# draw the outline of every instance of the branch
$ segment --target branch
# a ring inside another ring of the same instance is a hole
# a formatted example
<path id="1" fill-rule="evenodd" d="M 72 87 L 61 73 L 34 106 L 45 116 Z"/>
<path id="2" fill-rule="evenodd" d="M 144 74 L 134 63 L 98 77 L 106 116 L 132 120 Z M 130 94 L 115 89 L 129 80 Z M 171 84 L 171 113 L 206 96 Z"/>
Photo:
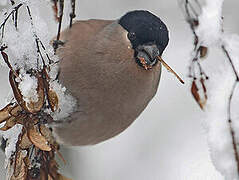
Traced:
<path id="1" fill-rule="evenodd" d="M 203 70 L 201 65 L 199 61 L 200 58 L 205 56 L 207 53 L 207 47 L 202 46 L 198 43 L 202 43 L 201 42 L 194 28 L 201 24 L 198 20 L 198 15 L 194 8 L 189 0 L 184 0 L 184 11 L 186 15 L 186 19 L 189 24 L 191 29 L 194 36 L 194 56 L 192 60 L 191 61 L 189 68 L 189 78 L 193 78 L 191 91 L 196 101 L 197 101 L 201 108 L 203 107 L 201 103 L 200 102 L 200 97 L 198 93 L 198 88 L 195 81 L 197 80 L 197 75 L 196 70 L 198 70 L 201 77 L 201 84 L 204 92 L 204 95 L 206 95 L 206 88 L 204 84 L 204 79 L 202 79 L 203 75 L 207 80 L 209 78 L 208 77 Z M 237 172 L 239 176 L 239 156 L 237 144 L 236 142 L 235 131 L 232 124 L 231 109 L 231 104 L 234 94 L 236 86 L 239 81 L 239 75 L 236 69 L 232 59 L 229 53 L 224 45 L 220 47 L 225 54 L 234 74 L 236 79 L 235 80 L 232 88 L 230 94 L 228 101 L 227 110 L 229 128 L 232 140 L 234 155 L 237 165 Z M 193 1 L 198 5 L 201 10 L 201 8 L 200 3 L 196 0 L 191 0 Z M 223 29 L 221 25 L 221 30 L 223 34 L 224 30 Z M 196 67 L 197 69 L 194 68 Z"/>
<path id="2" fill-rule="evenodd" d="M 230 132 L 232 139 L 233 146 L 235 158 L 237 164 L 237 168 L 238 174 L 239 176 L 239 156 L 237 146 L 235 135 L 235 132 L 232 126 L 231 109 L 231 103 L 235 90 L 236 86 L 239 81 L 239 77 L 235 67 L 231 58 L 229 54 L 224 45 L 221 46 L 221 47 L 223 51 L 226 55 L 229 62 L 232 68 L 234 74 L 236 78 L 233 85 L 232 89 L 230 93 L 228 104 L 228 120 L 230 131 Z"/>
<path id="3" fill-rule="evenodd" d="M 37 35 L 37 34 L 34 29 L 33 19 L 31 13 L 29 6 L 26 6 L 27 8 L 28 13 L 30 20 L 33 31 L 33 35 L 35 39 L 37 49 L 37 53 L 40 55 L 43 65 L 43 67 L 46 67 L 46 64 L 41 51 L 40 48 L 39 44 L 40 44 L 44 51 L 47 57 L 49 63 L 50 65 L 53 61 L 49 58 L 48 52 L 47 54 L 46 49 L 44 45 Z M 37 60 L 38 62 L 38 59 Z"/>
<path id="4" fill-rule="evenodd" d="M 65 44 L 61 41 L 60 40 L 61 29 L 62 23 L 63 14 L 64 6 L 64 0 L 59 0 L 60 11 L 59 12 L 59 21 L 58 28 L 57 37 L 55 41 L 53 42 L 53 46 L 55 53 L 58 48 L 60 44 L 61 45 Z"/>
<path id="5" fill-rule="evenodd" d="M 50 70 L 50 64 L 53 62 L 46 51 L 46 48 L 38 36 L 33 21 L 31 10 L 27 3 L 24 3 L 27 11 L 32 29 L 32 32 L 29 36 L 32 41 L 31 34 L 34 38 L 38 57 L 37 62 L 41 58 L 43 66 L 39 67 L 37 63 L 37 70 L 29 69 L 22 64 L 18 69 L 14 70 L 7 54 L 5 51 L 8 47 L 4 45 L 0 45 L 0 52 L 5 62 L 10 70 L 9 75 L 9 80 L 14 96 L 14 101 L 10 103 L 0 110 L 0 123 L 5 123 L 0 129 L 1 132 L 6 139 L 6 146 L 14 147 L 15 144 L 17 147 L 10 152 L 5 152 L 11 156 L 7 158 L 9 179 L 19 179 L 23 180 L 34 179 L 40 179 L 45 180 L 49 179 L 56 180 L 69 180 L 69 179 L 58 173 L 58 165 L 55 160 L 55 153 L 57 153 L 61 159 L 63 159 L 60 153 L 58 152 L 59 146 L 55 140 L 50 129 L 45 125 L 53 121 L 52 113 L 59 110 L 58 101 L 59 95 L 50 85 L 52 80 L 48 74 Z M 18 9 L 23 5 L 21 2 L 7 15 L 0 26 L 0 30 L 2 30 L 2 37 L 3 39 L 5 26 L 12 15 L 13 21 L 16 31 L 18 30 L 17 24 L 18 18 Z M 26 84 L 34 86 L 36 93 L 33 95 L 25 94 L 28 93 L 20 88 L 20 82 L 22 86 L 26 86 Z M 19 17 L 20 19 L 23 13 L 19 13 Z M 12 130 L 12 132 L 4 133 L 8 130 Z M 38 96 L 36 101 L 33 96 Z M 10 2 L 14 5 L 15 1 Z M 30 84 L 33 79 L 34 83 Z M 4 146 L 1 147 L 5 150 Z M 47 57 L 48 61 L 45 60 Z"/>
<path id="6" fill-rule="evenodd" d="M 199 41 L 198 36 L 195 29 L 199 25 L 198 14 L 194 8 L 189 0 L 185 0 L 183 6 L 185 14 L 185 18 L 187 21 L 193 34 L 194 38 L 194 45 L 193 52 L 194 54 L 191 60 L 189 67 L 189 78 L 192 78 L 191 91 L 192 94 L 195 100 L 198 104 L 201 109 L 203 110 L 207 100 L 207 90 L 205 85 L 205 81 L 209 79 L 209 78 L 203 69 L 201 65 L 199 60 L 207 56 L 207 47 L 205 47 L 201 45 L 199 45 Z M 203 95 L 202 97 L 199 93 L 199 89 L 202 88 L 203 90 Z M 196 2 L 196 3 L 199 7 L 201 9 L 200 3 Z"/>
<path id="7" fill-rule="evenodd" d="M 7 16 L 4 20 L 2 24 L 0 26 L 0 31 L 2 28 L 2 32 L 1 37 L 3 39 L 5 27 L 5 25 L 11 15 L 13 15 L 13 13 L 18 11 L 18 9 L 24 4 L 21 3 L 19 4 L 15 7 L 13 9 Z M 17 19 L 17 17 L 15 20 L 15 24 L 17 24 L 17 21 L 16 23 Z"/>
<path id="8" fill-rule="evenodd" d="M 75 6 L 76 0 L 71 0 L 72 10 L 72 12 L 70 14 L 70 24 L 69 26 L 71 29 L 73 20 L 76 16 L 75 11 Z"/>

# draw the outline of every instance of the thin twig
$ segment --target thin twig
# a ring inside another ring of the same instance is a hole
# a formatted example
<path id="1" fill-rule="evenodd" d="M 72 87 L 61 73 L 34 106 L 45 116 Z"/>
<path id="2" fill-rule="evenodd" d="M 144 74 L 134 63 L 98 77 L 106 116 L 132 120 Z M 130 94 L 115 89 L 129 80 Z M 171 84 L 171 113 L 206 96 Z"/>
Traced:
<path id="1" fill-rule="evenodd" d="M 15 1 L 14 0 L 10 0 L 12 5 L 16 4 L 15 3 Z"/>
<path id="2" fill-rule="evenodd" d="M 76 16 L 75 11 L 75 6 L 76 0 L 71 0 L 72 12 L 70 14 L 70 27 L 69 25 L 70 29 L 72 26 L 73 20 Z"/>
<path id="3" fill-rule="evenodd" d="M 202 67 L 199 60 L 203 57 L 205 56 L 207 51 L 202 53 L 202 50 L 205 50 L 206 47 L 202 47 L 199 43 L 199 39 L 197 34 L 196 33 L 196 28 L 199 24 L 198 15 L 199 17 L 199 15 L 189 0 L 184 0 L 182 5 L 185 16 L 185 18 L 189 25 L 194 37 L 194 45 L 193 52 L 194 54 L 191 60 L 189 67 L 189 73 L 188 77 L 192 79 L 191 92 L 194 98 L 199 105 L 202 110 L 207 100 L 207 92 L 205 84 L 205 80 L 209 79 Z M 201 87 L 202 87 L 204 96 L 202 97 L 198 92 Z M 201 11 L 201 7 L 199 3 L 195 0 L 194 1 L 200 9 Z M 200 88 L 197 86 L 200 85 Z"/>
<path id="4" fill-rule="evenodd" d="M 44 45 L 41 41 L 39 41 L 42 47 L 42 48 L 44 51 L 46 55 L 50 65 L 51 64 L 53 63 L 53 60 L 51 60 L 47 52 L 46 53 L 46 49 Z"/>
<path id="5" fill-rule="evenodd" d="M 232 99 L 236 86 L 238 82 L 239 81 L 235 81 L 232 88 L 229 98 L 228 107 L 228 120 L 230 131 L 230 135 L 231 133 L 233 147 L 235 159 L 237 164 L 237 169 L 239 175 L 239 156 L 237 146 L 235 135 L 235 132 L 232 126 L 231 111 L 231 103 Z"/>
<path id="6" fill-rule="evenodd" d="M 49 62 L 49 64 L 53 62 L 52 61 L 49 56 L 47 52 L 46 53 L 46 49 L 44 45 L 41 41 L 37 35 L 35 31 L 33 31 L 33 36 L 34 36 L 37 48 L 37 52 L 38 54 L 41 58 L 43 65 L 43 67 L 46 67 L 46 64 L 44 58 L 40 49 L 40 44 L 45 53 Z M 31 12 L 29 6 L 27 6 L 27 9 L 28 13 L 31 23 L 32 28 L 34 28 L 33 19 L 31 15 Z"/>
<path id="7" fill-rule="evenodd" d="M 64 4 L 64 0 L 60 0 L 59 4 L 60 3 L 59 21 L 58 28 L 57 37 L 55 41 L 53 42 L 53 46 L 55 53 L 58 48 L 60 44 L 61 45 L 64 43 L 61 41 L 60 40 L 61 29 L 63 16 Z"/>
<path id="8" fill-rule="evenodd" d="M 60 0 L 60 5 L 59 20 L 59 24 L 58 28 L 57 39 L 55 40 L 59 41 L 60 39 L 60 35 L 62 23 L 63 14 L 64 6 L 64 0 Z"/>
<path id="9" fill-rule="evenodd" d="M 239 81 L 239 76 L 234 65 L 232 60 L 229 54 L 224 45 L 222 45 L 222 49 L 226 55 L 232 68 L 236 78 L 236 81 Z"/>
<path id="10" fill-rule="evenodd" d="M 14 8 L 7 16 L 4 20 L 2 24 L 0 25 L 0 29 L 2 29 L 1 39 L 2 37 L 3 39 L 4 33 L 5 25 L 9 18 L 14 12 L 18 11 L 18 9 L 24 4 L 21 3 L 19 4 L 15 7 Z"/>
<path id="11" fill-rule="evenodd" d="M 237 163 L 237 170 L 239 175 L 239 156 L 237 146 L 235 135 L 235 132 L 232 125 L 231 108 L 231 103 L 235 90 L 236 86 L 239 82 L 239 76 L 237 72 L 234 64 L 229 54 L 224 45 L 221 46 L 223 47 L 221 47 L 223 51 L 226 55 L 229 62 L 232 68 L 234 74 L 236 78 L 234 82 L 233 86 L 230 93 L 228 104 L 228 120 L 230 131 L 231 134 L 233 147 L 234 151 L 235 159 Z"/>
<path id="12" fill-rule="evenodd" d="M 16 10 L 14 19 L 15 23 L 15 25 L 16 31 L 18 29 L 17 24 L 18 14 L 18 10 Z"/>

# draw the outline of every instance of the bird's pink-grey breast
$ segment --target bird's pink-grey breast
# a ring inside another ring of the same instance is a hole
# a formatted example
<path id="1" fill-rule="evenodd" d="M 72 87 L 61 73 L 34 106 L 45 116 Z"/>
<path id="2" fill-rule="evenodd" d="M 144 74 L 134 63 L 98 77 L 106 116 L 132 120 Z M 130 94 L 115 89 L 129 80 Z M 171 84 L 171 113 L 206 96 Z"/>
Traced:
<path id="1" fill-rule="evenodd" d="M 103 141 L 115 136 L 126 129 L 140 114 L 146 107 L 157 91 L 161 73 L 161 66 L 156 57 L 162 54 L 168 43 L 168 31 L 164 23 L 156 16 L 147 11 L 140 10 L 129 12 L 116 21 L 100 20 L 77 21 L 71 28 L 64 31 L 62 35 L 65 45 L 56 52 L 60 57 L 60 73 L 59 80 L 65 86 L 67 90 L 77 101 L 77 108 L 70 116 L 61 123 L 53 127 L 53 130 L 57 140 L 64 144 L 73 145 L 84 145 L 95 144 Z M 142 63 L 138 59 L 143 57 L 152 68 L 147 70 L 143 68 Z"/>

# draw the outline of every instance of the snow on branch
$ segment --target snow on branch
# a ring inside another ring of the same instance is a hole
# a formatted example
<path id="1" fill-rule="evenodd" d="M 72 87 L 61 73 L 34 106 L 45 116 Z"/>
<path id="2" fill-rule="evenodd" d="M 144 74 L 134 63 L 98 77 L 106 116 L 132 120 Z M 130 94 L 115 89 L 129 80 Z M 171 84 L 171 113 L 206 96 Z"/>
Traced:
<path id="1" fill-rule="evenodd" d="M 50 180 L 70 180 L 58 173 L 58 166 L 55 160 L 55 152 L 64 160 L 59 152 L 59 146 L 52 135 L 51 129 L 47 125 L 51 123 L 68 116 L 74 109 L 76 102 L 74 98 L 65 92 L 66 88 L 61 85 L 57 80 L 58 66 L 58 58 L 55 54 L 55 50 L 61 45 L 60 36 L 64 5 L 64 0 L 51 0 L 56 19 L 59 23 L 57 37 L 53 48 L 50 42 L 52 38 L 48 34 L 48 28 L 47 21 L 42 16 L 38 7 L 43 5 L 45 0 L 34 1 L 28 0 L 11 0 L 0 4 L 10 7 L 0 13 L 0 64 L 9 68 L 9 81 L 13 92 L 11 100 L 4 108 L 0 110 L 0 134 L 6 142 L 5 153 L 8 179 L 15 180 L 35 179 Z M 72 25 L 72 21 L 75 16 L 75 0 L 71 0 L 70 26 Z"/>
<path id="2" fill-rule="evenodd" d="M 191 92 L 194 98 L 199 105 L 201 109 L 205 110 L 207 117 L 205 121 L 208 132 L 208 141 L 211 152 L 211 157 L 216 168 L 229 180 L 235 180 L 239 179 L 239 153 L 238 149 L 239 135 L 239 115 L 237 112 L 239 93 L 238 89 L 239 77 L 237 70 L 239 67 L 239 55 L 238 51 L 239 47 L 239 36 L 228 34 L 223 30 L 223 15 L 222 17 L 223 0 L 206 0 L 204 4 L 197 0 L 181 0 L 180 5 L 187 21 L 192 31 L 194 38 L 194 46 L 191 59 L 189 64 L 189 78 L 192 78 Z M 214 78 L 217 77 L 217 79 L 209 79 L 209 77 L 204 70 L 206 68 L 202 66 L 202 59 L 206 57 L 208 49 L 214 47 L 221 49 L 225 56 L 225 62 L 221 62 L 224 68 L 220 67 L 220 62 L 217 62 L 217 70 L 209 69 L 207 67 L 207 74 L 213 74 Z M 207 89 L 211 82 L 211 89 Z"/>

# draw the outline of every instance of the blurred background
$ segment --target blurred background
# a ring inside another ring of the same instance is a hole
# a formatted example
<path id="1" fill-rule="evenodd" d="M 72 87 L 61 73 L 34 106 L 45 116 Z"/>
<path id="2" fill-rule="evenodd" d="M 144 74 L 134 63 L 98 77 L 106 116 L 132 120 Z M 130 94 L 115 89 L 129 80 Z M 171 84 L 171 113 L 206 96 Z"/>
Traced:
<path id="1" fill-rule="evenodd" d="M 131 10 L 140 9 L 145 9 L 150 11 L 161 18 L 167 24 L 170 34 L 170 40 L 169 45 L 163 55 L 164 60 L 186 81 L 186 85 L 181 85 L 173 75 L 169 73 L 164 69 L 162 75 L 159 89 L 156 96 L 151 102 L 147 108 L 141 115 L 128 129 L 118 136 L 103 143 L 94 146 L 69 148 L 63 146 L 61 150 L 64 157 L 67 161 L 67 165 L 61 164 L 61 171 L 67 176 L 75 180 L 173 180 L 223 180 L 223 177 L 215 169 L 210 159 L 210 151 L 207 146 L 207 139 L 205 131 L 202 125 L 203 113 L 190 95 L 190 82 L 187 76 L 187 67 L 193 42 L 191 31 L 186 23 L 178 5 L 178 1 L 158 0 L 151 0 L 147 1 L 141 0 L 96 0 L 92 1 L 86 0 L 77 0 L 77 19 L 116 19 Z M 238 32 L 238 23 L 235 24 L 239 5 L 238 1 L 230 0 L 225 1 L 223 10 L 225 23 L 225 31 L 231 33 Z M 8 69 L 0 66 L 0 107 L 4 106 L 4 98 L 9 93 L 10 89 L 8 82 Z M 216 63 L 219 58 L 224 58 L 221 54 L 211 49 L 207 61 L 214 59 L 210 62 Z M 0 152 L 0 169 L 1 179 L 4 179 L 4 154 Z M 46 18 L 53 17 L 51 13 L 51 7 L 39 7 Z M 53 37 L 56 33 L 56 24 L 50 23 L 49 30 Z"/>

